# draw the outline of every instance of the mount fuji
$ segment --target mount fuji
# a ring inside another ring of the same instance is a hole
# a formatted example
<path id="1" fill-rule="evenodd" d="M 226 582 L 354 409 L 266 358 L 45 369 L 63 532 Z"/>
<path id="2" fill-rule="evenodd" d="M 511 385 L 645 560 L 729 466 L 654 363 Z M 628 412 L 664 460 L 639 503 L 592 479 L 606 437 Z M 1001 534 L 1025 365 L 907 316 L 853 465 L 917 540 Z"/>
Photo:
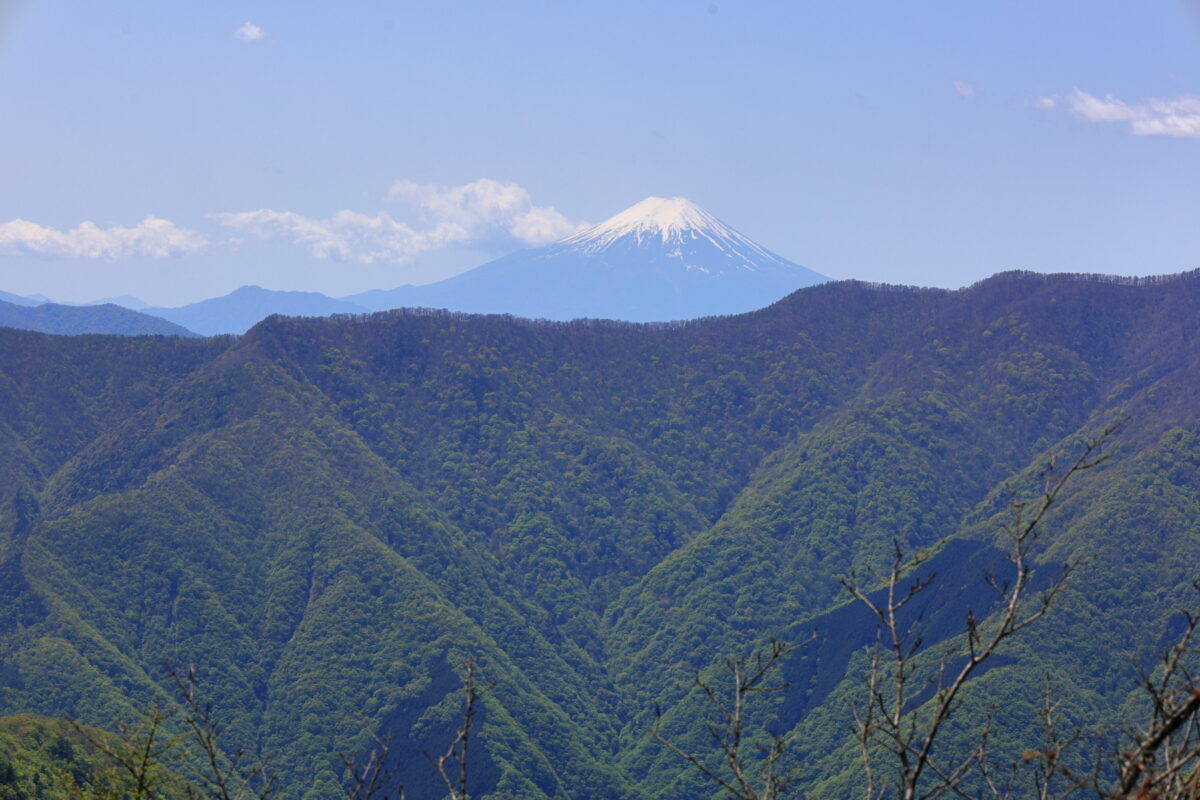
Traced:
<path id="1" fill-rule="evenodd" d="M 545 247 L 518 252 L 433 284 L 367 292 L 342 299 L 373 310 L 410 306 L 434 307 L 474 313 L 506 313 L 518 316 L 562 320 L 585 317 L 640 321 L 665 321 L 745 312 L 765 306 L 802 287 L 822 282 L 828 278 L 789 261 L 755 243 L 687 199 L 650 197 L 601 223 Z"/>

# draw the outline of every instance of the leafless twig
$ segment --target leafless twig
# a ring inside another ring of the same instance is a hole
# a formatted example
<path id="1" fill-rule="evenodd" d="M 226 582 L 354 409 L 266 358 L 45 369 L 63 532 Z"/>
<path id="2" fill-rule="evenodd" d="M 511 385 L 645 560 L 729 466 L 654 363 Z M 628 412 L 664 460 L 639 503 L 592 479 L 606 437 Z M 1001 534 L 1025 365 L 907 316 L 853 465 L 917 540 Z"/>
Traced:
<path id="1" fill-rule="evenodd" d="M 475 664 L 473 658 L 466 663 L 463 679 L 464 708 L 461 724 L 445 753 L 435 759 L 426 754 L 447 787 L 450 800 L 468 800 L 468 750 L 472 725 L 476 712 L 475 708 L 478 697 L 478 689 L 475 677 Z M 450 771 L 457 773 L 451 777 Z"/>
<path id="2" fill-rule="evenodd" d="M 1057 474 L 1053 460 L 1042 474 L 1043 490 L 1033 501 L 1014 500 L 1012 519 L 1005 531 L 1013 574 L 1009 581 L 990 574 L 987 579 L 1001 605 L 996 619 L 984 622 L 968 612 L 966 623 L 966 659 L 958 670 L 947 669 L 947 659 L 942 659 L 934 679 L 935 691 L 926 711 L 917 714 L 909 707 L 913 699 L 912 684 L 924 643 L 917 623 L 902 624 L 899 611 L 930 586 L 935 576 L 915 577 L 904 589 L 904 579 L 930 558 L 929 553 L 906 554 L 897 542 L 880 599 L 876 599 L 855 573 L 842 582 L 848 591 L 877 617 L 880 635 L 870 657 L 866 699 L 854 711 L 854 728 L 864 772 L 866 800 L 880 800 L 890 792 L 880 781 L 879 751 L 886 752 L 894 763 L 890 786 L 900 800 L 933 800 L 947 794 L 971 798 L 964 786 L 965 777 L 984 761 L 991 725 L 977 737 L 976 746 L 952 763 L 942 764 L 934 760 L 935 746 L 944 727 L 959 706 L 959 696 L 967 681 L 1012 637 L 1044 617 L 1078 564 L 1070 561 L 1036 598 L 1029 598 L 1030 551 L 1037 540 L 1041 523 L 1072 477 L 1103 462 L 1102 444 L 1115 431 L 1115 425 L 1086 443 L 1080 455 L 1065 471 Z"/>
<path id="3" fill-rule="evenodd" d="M 387 763 L 392 747 L 392 741 L 390 736 L 382 738 L 372 733 L 374 744 L 365 762 L 358 762 L 346 754 L 341 755 L 344 770 L 341 788 L 346 800 L 405 800 L 404 786 L 397 784 L 394 795 L 387 790 L 392 779 Z"/>
<path id="4" fill-rule="evenodd" d="M 114 769 L 109 773 L 93 775 L 93 783 L 106 784 L 100 793 L 117 793 L 130 800 L 158 800 L 168 796 L 173 777 L 168 767 L 178 754 L 179 740 L 167 732 L 169 715 L 156 706 L 150 709 L 138 724 L 118 724 L 118 738 L 98 736 L 76 722 L 71 722 L 77 733 L 87 741 L 89 745 L 109 759 Z"/>
<path id="5" fill-rule="evenodd" d="M 189 800 L 204 798 L 211 800 L 267 800 L 274 791 L 275 776 L 269 771 L 265 755 L 247 766 L 244 751 L 239 750 L 227 756 L 218 743 L 220 728 L 214 716 L 211 703 L 200 699 L 196 667 L 191 664 L 184 675 L 168 664 L 167 671 L 175 684 L 183 707 L 183 722 L 204 763 L 184 788 Z"/>
<path id="6" fill-rule="evenodd" d="M 791 781 L 790 774 L 779 771 L 780 761 L 786 752 L 789 742 L 785 737 L 773 736 L 756 761 L 758 773 L 756 777 L 744 751 L 745 742 L 746 704 L 751 695 L 782 690 L 786 684 L 769 684 L 768 679 L 774 667 L 796 650 L 815 640 L 815 634 L 801 644 L 790 645 L 772 639 L 766 647 L 755 652 L 749 657 L 728 658 L 725 665 L 731 678 L 732 689 L 729 697 L 715 685 L 699 677 L 694 680 L 709 703 L 718 712 L 718 720 L 707 722 L 706 727 L 721 757 L 721 768 L 710 767 L 703 757 L 684 749 L 666 737 L 661 730 L 661 712 L 652 730 L 656 739 L 708 779 L 739 800 L 776 800 L 783 797 Z"/>

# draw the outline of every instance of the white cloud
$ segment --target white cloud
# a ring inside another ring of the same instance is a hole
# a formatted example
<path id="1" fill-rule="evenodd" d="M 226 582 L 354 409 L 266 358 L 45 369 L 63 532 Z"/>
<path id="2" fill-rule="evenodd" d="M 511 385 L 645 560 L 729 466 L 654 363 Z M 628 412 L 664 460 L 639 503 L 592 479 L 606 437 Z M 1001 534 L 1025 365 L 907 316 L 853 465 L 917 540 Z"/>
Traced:
<path id="1" fill-rule="evenodd" d="M 952 85 L 956 93 L 960 95 L 962 98 L 970 100 L 976 98 L 976 91 L 974 86 L 967 82 L 960 80 L 954 80 Z"/>
<path id="2" fill-rule="evenodd" d="M 1126 104 L 1108 95 L 1103 98 L 1099 98 L 1076 88 L 1073 93 L 1067 97 L 1067 102 L 1072 112 L 1083 119 L 1094 122 L 1112 122 L 1132 120 L 1135 115 L 1134 110 Z"/>
<path id="3" fill-rule="evenodd" d="M 529 245 L 538 246 L 553 242 L 586 228 L 586 223 L 572 222 L 552 207 L 532 207 L 510 219 L 507 230 L 514 238 Z"/>
<path id="4" fill-rule="evenodd" d="M 534 206 L 527 191 L 518 185 L 483 179 L 462 186 L 450 187 L 398 181 L 390 188 L 389 197 L 409 204 L 417 210 L 421 223 L 416 227 L 383 211 L 372 215 L 346 209 L 326 218 L 312 218 L 293 212 L 267 209 L 211 215 L 222 225 L 265 239 L 284 238 L 308 249 L 316 257 L 368 263 L 406 261 L 421 254 L 455 246 L 467 246 L 503 236 L 526 245 L 543 245 L 574 232 L 584 226 L 569 220 L 552 207 Z"/>
<path id="5" fill-rule="evenodd" d="M 481 238 L 500 229 L 523 243 L 536 246 L 546 244 L 573 233 L 582 227 L 580 223 L 572 222 L 551 206 L 534 206 L 527 189 L 513 183 L 503 183 L 485 178 L 461 186 L 421 185 L 408 181 L 396 181 L 389 191 L 389 197 L 405 201 L 419 208 L 426 219 L 440 223 L 449 222 L 463 227 L 475 237 Z"/>
<path id="6" fill-rule="evenodd" d="M 239 27 L 232 32 L 232 36 L 237 39 L 243 41 L 257 41 L 264 38 L 264 34 L 261 28 L 250 21 L 246 21 Z"/>
<path id="7" fill-rule="evenodd" d="M 1182 95 L 1173 99 L 1150 99 L 1137 103 L 1127 103 L 1107 94 L 1100 98 L 1077 88 L 1065 98 L 1065 105 L 1077 116 L 1087 121 L 1104 123 L 1127 122 L 1135 135 L 1183 138 L 1200 138 L 1200 95 Z"/>
<path id="8" fill-rule="evenodd" d="M 374 216 L 344 209 L 327 218 L 310 218 L 294 212 L 264 209 L 255 211 L 211 215 L 221 224 L 265 239 L 286 238 L 298 245 L 307 247 L 315 257 L 371 263 L 379 261 L 404 261 L 415 255 L 466 241 L 466 232 L 457 226 L 444 224 L 425 231 L 418 231 L 382 211 Z"/>
<path id="9" fill-rule="evenodd" d="M 103 258 L 111 260 L 131 256 L 144 256 L 160 258 L 201 250 L 207 245 L 206 239 L 196 232 L 178 227 L 170 221 L 149 215 L 141 224 L 131 227 L 116 226 L 102 228 L 87 220 L 73 229 L 64 231 L 19 219 L 0 224 L 0 254 L 34 254 L 75 258 Z"/>
<path id="10" fill-rule="evenodd" d="M 1058 102 L 1054 97 L 1048 96 L 1042 96 L 1033 99 L 1030 104 L 1035 108 L 1041 110 L 1053 110 L 1057 107 Z"/>

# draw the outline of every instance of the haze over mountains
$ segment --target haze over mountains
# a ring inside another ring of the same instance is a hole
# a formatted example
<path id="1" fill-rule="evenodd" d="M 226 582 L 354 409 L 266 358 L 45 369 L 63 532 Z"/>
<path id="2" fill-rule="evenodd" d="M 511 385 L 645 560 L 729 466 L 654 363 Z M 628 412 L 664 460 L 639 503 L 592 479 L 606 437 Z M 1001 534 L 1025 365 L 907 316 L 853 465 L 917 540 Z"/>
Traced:
<path id="1" fill-rule="evenodd" d="M 91 334 L 192 336 L 198 335 L 184 327 L 162 318 L 110 303 L 81 306 L 74 306 L 49 303 L 14 303 L 0 300 L 0 326 L 64 335 Z"/>
<path id="2" fill-rule="evenodd" d="M 758 245 L 684 198 L 648 198 L 599 224 L 546 247 L 518 252 L 437 283 L 364 293 L 344 298 L 373 310 L 403 307 L 430 307 L 477 313 L 509 313 L 521 317 L 554 319 L 601 318 L 641 322 L 674 320 L 745 312 L 768 305 L 796 289 L 827 280 L 824 276 L 795 264 Z"/>
<path id="3" fill-rule="evenodd" d="M 243 333 L 259 321 L 273 314 L 316 317 L 340 313 L 362 313 L 368 310 L 361 305 L 331 298 L 321 293 L 311 292 L 269 290 L 256 286 L 243 286 L 230 294 L 175 308 L 148 308 L 147 313 L 154 314 L 202 335 L 231 334 Z"/>
<path id="4" fill-rule="evenodd" d="M 22 306 L 34 306 L 53 301 L 41 295 L 24 296 L 4 291 L 0 291 L 0 301 Z"/>
<path id="5" fill-rule="evenodd" d="M 173 308 L 151 307 L 134 297 L 112 298 L 113 302 L 163 319 L 201 335 L 242 333 L 269 315 L 324 316 L 339 313 L 360 313 L 403 307 L 425 307 L 477 313 L 504 313 L 522 317 L 561 320 L 586 317 L 634 321 L 664 321 L 743 312 L 766 306 L 798 288 L 828 279 L 793 263 L 755 243 L 686 199 L 651 197 L 589 229 L 545 247 L 517 252 L 433 284 L 369 291 L 338 299 L 316 292 L 278 291 L 247 285 L 227 295 Z M 0 297 L 19 304 L 35 304 L 37 299 L 9 295 Z"/>

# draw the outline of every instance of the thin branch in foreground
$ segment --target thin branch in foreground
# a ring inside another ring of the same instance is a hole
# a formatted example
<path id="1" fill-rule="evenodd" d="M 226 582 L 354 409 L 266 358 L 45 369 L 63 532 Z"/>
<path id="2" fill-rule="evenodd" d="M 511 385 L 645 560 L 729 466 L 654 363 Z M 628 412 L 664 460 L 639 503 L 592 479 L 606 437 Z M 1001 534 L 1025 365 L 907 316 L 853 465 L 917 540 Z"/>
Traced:
<path id="1" fill-rule="evenodd" d="M 175 683 L 183 708 L 183 721 L 204 762 L 203 766 L 184 787 L 189 800 L 204 798 L 211 800 L 267 800 L 274 792 L 275 776 L 269 769 L 265 755 L 248 765 L 245 764 L 246 752 L 240 749 L 227 756 L 218 743 L 221 730 L 214 716 L 211 702 L 201 700 L 198 689 L 199 682 L 195 665 L 190 665 L 186 673 L 182 674 L 171 665 L 167 665 L 167 672 Z"/>
<path id="2" fill-rule="evenodd" d="M 932 584 L 933 575 L 915 579 L 903 590 L 902 580 L 929 559 L 928 552 L 906 557 L 898 543 L 884 582 L 883 597 L 877 602 L 855 573 L 842 582 L 849 593 L 875 615 L 880 633 L 866 680 L 867 697 L 854 712 L 854 730 L 864 770 L 866 800 L 880 800 L 888 790 L 877 783 L 883 771 L 876 762 L 882 751 L 893 761 L 892 786 L 900 800 L 935 800 L 949 793 L 972 800 L 963 783 L 968 775 L 985 767 L 990 729 L 985 727 L 974 747 L 949 765 L 934 761 L 935 746 L 946 724 L 959 707 L 961 691 L 971 677 L 1010 639 L 1045 616 L 1079 564 L 1067 561 L 1052 582 L 1035 598 L 1028 598 L 1031 571 L 1030 554 L 1046 515 L 1073 477 L 1104 462 L 1101 446 L 1117 429 L 1113 425 L 1086 443 L 1081 453 L 1065 471 L 1057 474 L 1053 458 L 1043 472 L 1041 493 L 1033 500 L 1013 500 L 1011 520 L 1005 530 L 1013 576 L 1003 583 L 993 575 L 986 576 L 1001 605 L 997 617 L 982 622 L 969 611 L 965 623 L 966 645 L 965 662 L 955 671 L 947 672 L 947 660 L 943 657 L 933 680 L 934 694 L 921 715 L 910 710 L 912 687 L 923 643 L 918 620 L 907 626 L 901 625 L 899 611 Z"/>
<path id="3" fill-rule="evenodd" d="M 387 762 L 392 750 L 392 737 L 381 738 L 376 734 L 372 734 L 374 744 L 365 762 L 357 762 L 345 753 L 340 755 L 344 770 L 340 787 L 346 800 L 405 800 L 405 793 L 403 785 L 397 783 L 394 796 L 387 790 L 392 778 Z"/>
<path id="4" fill-rule="evenodd" d="M 795 651 L 813 642 L 816 637 L 815 633 L 805 641 L 794 645 L 771 639 L 768 645 L 747 657 L 728 658 L 724 666 L 729 674 L 731 688 L 728 697 L 718 686 L 698 677 L 694 680 L 708 702 L 717 712 L 717 720 L 706 722 L 706 727 L 720 758 L 720 767 L 711 767 L 702 756 L 684 749 L 662 734 L 662 712 L 656 708 L 656 721 L 651 731 L 658 742 L 682 759 L 700 774 L 738 800 L 776 800 L 783 797 L 791 783 L 790 773 L 778 771 L 791 740 L 786 737 L 774 736 L 752 762 L 745 753 L 747 701 L 755 694 L 782 691 L 787 684 L 772 684 L 767 680 L 774 668 Z"/>
<path id="5" fill-rule="evenodd" d="M 433 764 L 446 787 L 449 793 L 449 800 L 469 800 L 468 791 L 468 754 L 471 730 L 476 712 L 476 705 L 478 698 L 478 688 L 475 677 L 475 661 L 471 659 L 466 662 L 463 680 L 464 708 L 461 723 L 447 750 L 435 759 L 426 752 L 426 757 Z"/>

